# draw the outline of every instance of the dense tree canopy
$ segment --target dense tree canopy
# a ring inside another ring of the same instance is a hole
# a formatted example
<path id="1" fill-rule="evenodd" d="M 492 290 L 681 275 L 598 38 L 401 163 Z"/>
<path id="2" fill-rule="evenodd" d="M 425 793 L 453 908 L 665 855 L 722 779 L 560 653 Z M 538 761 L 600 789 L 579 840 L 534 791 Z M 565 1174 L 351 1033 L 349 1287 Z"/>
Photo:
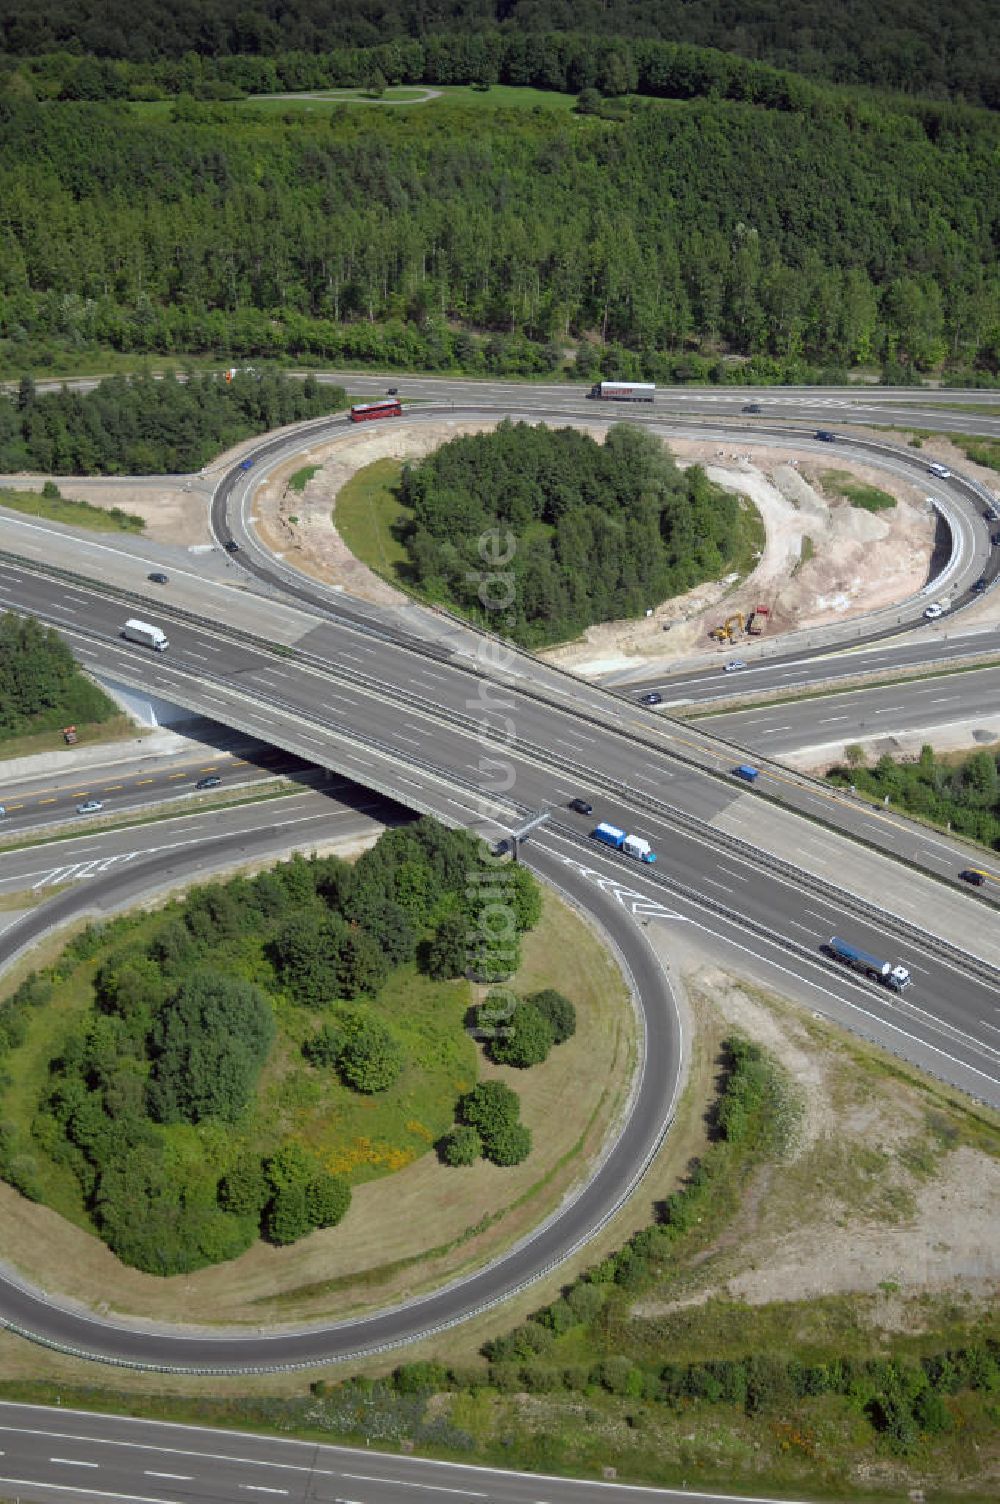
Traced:
<path id="1" fill-rule="evenodd" d="M 74 722 L 101 722 L 115 714 L 115 706 L 97 687 L 82 675 L 68 647 L 54 629 L 42 625 L 34 618 L 4 612 L 0 617 L 0 740 L 37 730 L 44 730 Z"/>
<path id="2" fill-rule="evenodd" d="M 884 0 L 876 8 L 859 0 L 841 0 L 835 8 L 810 0 L 573 0 L 467 0 L 211 0 L 161 6 L 137 0 L 6 0 L 0 25 L 0 44 L 5 52 L 23 55 L 60 51 L 106 58 L 184 58 L 186 54 L 268 56 L 285 53 L 320 54 L 332 46 L 373 46 L 388 38 L 461 40 L 487 81 L 496 81 L 495 35 L 515 43 L 570 29 L 614 39 L 625 62 L 628 38 L 658 38 L 728 50 L 831 79 L 997 103 L 998 93 L 994 62 L 1000 41 L 996 8 L 986 0 L 926 0 L 917 7 L 902 0 Z"/>
<path id="3" fill-rule="evenodd" d="M 947 827 L 996 850 L 1000 849 L 1000 760 L 994 752 L 983 749 L 956 763 L 939 760 L 930 745 L 924 745 L 917 761 L 899 762 L 886 755 L 869 767 L 863 761 L 832 767 L 828 777 L 841 786 L 851 785 L 881 801 L 888 797 L 892 804 L 942 827 Z"/>
<path id="4" fill-rule="evenodd" d="M 746 358 L 739 380 L 814 379 L 825 370 L 877 363 L 920 371 L 945 363 L 991 375 L 1000 370 L 995 178 L 998 126 L 994 117 L 948 106 L 899 108 L 822 91 L 798 108 L 719 97 L 704 69 L 679 103 L 640 102 L 613 120 L 542 110 L 474 110 L 445 100 L 422 109 L 279 113 L 177 102 L 168 117 L 137 114 L 125 105 L 0 101 L 0 355 L 8 365 L 107 347 L 129 353 L 210 352 L 227 361 L 274 356 L 499 374 L 559 371 L 574 346 L 577 377 L 725 378 L 720 351 Z M 174 431 L 164 414 L 149 437 L 130 408 L 124 445 L 101 439 L 102 417 L 116 436 L 122 423 L 99 398 L 84 442 L 31 421 L 36 466 L 90 468 L 111 449 L 141 450 L 131 469 L 183 464 L 170 450 L 203 451 L 202 423 L 214 425 L 219 398 L 206 392 L 207 417 L 196 420 L 172 393 L 142 399 L 178 411 Z M 0 452 L 24 452 L 23 414 L 0 406 Z M 276 400 L 258 421 L 283 420 Z"/>
<path id="5" fill-rule="evenodd" d="M 408 1008 L 417 974 L 444 923 L 462 938 L 443 974 L 461 976 L 477 952 L 480 911 L 487 897 L 505 891 L 486 850 L 470 834 L 425 820 L 390 830 L 353 867 L 334 857 L 291 860 L 257 876 L 197 887 L 164 913 L 121 918 L 108 938 L 98 929 L 73 942 L 54 974 L 29 979 L 0 1014 L 0 1055 L 25 1045 L 32 1013 L 52 1001 L 58 976 L 73 1000 L 49 1030 L 35 1045 L 34 1067 L 48 1075 L 24 1122 L 0 1124 L 0 1176 L 32 1198 L 51 1201 L 53 1183 L 61 1185 L 76 1215 L 87 1214 L 108 1245 L 125 1261 L 156 1274 L 170 1274 L 235 1257 L 260 1236 L 282 1245 L 342 1219 L 350 1201 L 350 1161 L 333 1163 L 323 1148 L 324 1117 L 337 1119 L 354 1093 L 391 1102 L 410 1130 L 422 1090 L 434 1105 L 433 1130 L 416 1120 L 413 1148 L 386 1163 L 396 1169 L 441 1136 L 458 1093 L 475 1077 L 475 1054 L 462 1032 L 467 1004 L 464 988 L 452 996 L 434 988 L 411 1019 Z M 540 909 L 534 879 L 522 869 L 509 899 L 514 930 L 536 922 Z M 390 967 L 415 967 L 392 992 Z M 399 923 L 406 934 L 401 948 L 386 928 Z M 448 1003 L 444 1025 L 431 1015 Z M 367 1001 L 347 1005 L 363 990 Z"/>
<path id="6" fill-rule="evenodd" d="M 266 998 L 253 985 L 205 970 L 188 977 L 174 996 L 159 1011 L 150 1034 L 153 1069 L 149 1089 L 149 1105 L 155 1119 L 164 1123 L 184 1121 L 196 1123 L 207 1116 L 232 1121 L 245 1110 L 275 1035 L 274 1016 Z"/>
<path id="7" fill-rule="evenodd" d="M 494 432 L 455 439 L 415 466 L 404 469 L 400 495 L 410 514 L 405 540 L 417 585 L 428 595 L 455 604 L 473 618 L 530 646 L 571 637 L 592 623 L 636 615 L 704 579 L 718 576 L 740 550 L 742 539 L 740 502 L 709 482 L 700 467 L 678 470 L 660 440 L 624 423 L 611 428 L 603 445 L 574 429 L 555 430 L 506 420 Z M 496 537 L 486 555 L 509 557 L 502 571 L 486 568 L 482 540 Z"/>
<path id="8" fill-rule="evenodd" d="M 219 376 L 189 373 L 185 379 L 108 378 L 86 393 L 63 388 L 60 392 L 37 394 L 32 381 L 24 379 L 16 396 L 0 396 L 0 472 L 35 471 L 62 474 L 135 474 L 188 472 L 199 469 L 220 451 L 258 432 L 341 409 L 347 400 L 341 387 L 290 380 L 278 373 L 239 373 L 229 384 Z"/>

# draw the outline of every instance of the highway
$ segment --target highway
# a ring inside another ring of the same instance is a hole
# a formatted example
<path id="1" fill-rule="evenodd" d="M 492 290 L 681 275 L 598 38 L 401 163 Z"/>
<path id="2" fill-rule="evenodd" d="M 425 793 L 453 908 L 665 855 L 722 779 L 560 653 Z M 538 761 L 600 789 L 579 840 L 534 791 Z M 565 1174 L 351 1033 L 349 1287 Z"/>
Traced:
<path id="1" fill-rule="evenodd" d="M 541 1504 L 679 1504 L 696 1498 L 700 1504 L 767 1504 L 747 1496 L 636 1487 L 623 1482 L 597 1482 L 525 1473 L 268 1436 L 27 1405 L 0 1403 L 0 1488 L 20 1500 L 47 1504 L 70 1497 L 97 1497 L 148 1504 L 250 1504 L 254 1496 L 288 1500 L 288 1504 L 412 1504 L 415 1498 L 430 1504 Z"/>
<path id="2" fill-rule="evenodd" d="M 790 751 L 876 736 L 913 735 L 933 727 L 956 723 L 969 723 L 982 730 L 982 741 L 990 731 L 993 741 L 1000 742 L 1000 668 L 989 667 L 913 682 L 882 685 L 727 712 L 715 712 L 698 723 L 724 736 L 773 757 Z"/>
<path id="3" fill-rule="evenodd" d="M 440 817 L 499 837 L 546 805 L 552 813 L 521 853 L 537 871 L 597 919 L 617 944 L 642 1004 L 646 1063 L 623 1132 L 574 1202 L 495 1264 L 418 1302 L 356 1323 L 274 1335 L 162 1332 L 84 1317 L 9 1281 L 2 1288 L 1 1308 L 14 1328 L 73 1351 L 127 1364 L 203 1371 L 307 1365 L 400 1344 L 503 1300 L 589 1239 L 628 1194 L 663 1137 L 683 1067 L 683 1045 L 669 984 L 646 940 L 646 925 L 674 926 L 715 958 L 778 987 L 989 1102 L 1000 1102 L 997 946 L 978 902 L 957 891 L 955 848 L 792 777 L 775 790 L 792 808 L 808 807 L 952 881 L 951 887 L 886 863 L 872 891 L 858 900 L 847 889 L 862 880 L 846 869 L 840 886 L 818 882 L 796 863 L 772 861 L 722 827 L 760 799 L 727 776 L 733 753 L 692 728 L 680 728 L 459 629 L 448 646 L 412 635 L 373 610 L 341 601 L 271 563 L 242 532 L 246 561 L 268 588 L 285 590 L 316 619 L 289 654 L 205 620 L 186 620 L 165 603 L 158 618 L 170 630 L 170 653 L 157 656 L 120 640 L 123 600 L 80 578 L 68 600 L 64 582 L 35 567 L 0 562 L 0 604 L 16 604 L 58 624 L 82 662 L 103 673 L 156 693 Z M 191 850 L 109 868 L 86 886 L 87 904 L 107 912 L 190 871 Z M 824 941 L 847 925 L 850 938 L 911 968 L 915 986 L 900 998 L 843 971 L 821 953 Z M 596 814 L 648 836 L 660 855 L 654 869 L 639 866 L 589 840 L 590 820 L 570 815 L 565 804 L 581 792 L 594 801 Z M 53 924 L 80 913 L 81 891 L 71 889 L 6 931 L 0 953 L 7 955 Z M 217 528 L 228 527 L 230 499 L 237 529 L 250 492 L 245 472 L 231 471 L 217 492 Z M 197 858 L 210 865 L 254 846 L 246 833 L 206 839 Z M 961 568 L 968 574 L 982 529 L 959 497 L 955 504 L 970 539 Z M 893 916 L 886 895 L 903 902 L 916 893 L 920 923 Z M 301 436 L 260 446 L 272 458 L 303 442 Z M 956 947 L 948 937 L 964 927 L 970 939 Z M 930 882 L 934 900 L 919 898 Z"/>

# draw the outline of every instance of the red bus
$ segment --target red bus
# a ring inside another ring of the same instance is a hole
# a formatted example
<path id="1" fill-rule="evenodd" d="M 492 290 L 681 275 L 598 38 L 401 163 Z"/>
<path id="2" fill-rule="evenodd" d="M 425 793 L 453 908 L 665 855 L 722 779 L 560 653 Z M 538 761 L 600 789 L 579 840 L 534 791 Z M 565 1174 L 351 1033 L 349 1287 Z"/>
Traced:
<path id="1" fill-rule="evenodd" d="M 402 415 L 401 402 L 396 398 L 387 398 L 375 402 L 353 405 L 350 411 L 350 421 L 357 422 Z"/>

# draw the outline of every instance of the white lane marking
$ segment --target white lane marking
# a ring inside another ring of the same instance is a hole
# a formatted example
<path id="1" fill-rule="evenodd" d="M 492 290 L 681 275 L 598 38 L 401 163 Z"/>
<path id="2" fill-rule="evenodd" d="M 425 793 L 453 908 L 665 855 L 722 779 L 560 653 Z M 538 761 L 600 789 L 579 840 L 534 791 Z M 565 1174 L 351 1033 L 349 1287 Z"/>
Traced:
<path id="1" fill-rule="evenodd" d="M 259 1485 L 241 1484 L 238 1486 L 244 1490 L 268 1494 L 287 1495 L 290 1490 L 283 1488 L 276 1488 Z"/>
<path id="2" fill-rule="evenodd" d="M 62 1485 L 46 1482 L 41 1484 L 37 1478 L 33 1479 L 0 1477 L 0 1483 L 26 1489 L 40 1489 L 46 1491 L 91 1496 L 104 1500 L 112 1499 L 125 1501 L 125 1504 L 174 1504 L 174 1501 L 146 1496 L 138 1496 L 110 1491 L 85 1488 L 77 1485 Z"/>
<path id="3" fill-rule="evenodd" d="M 163 1472 L 151 1470 L 144 1470 L 144 1476 L 177 1481 L 193 1481 L 193 1475 L 183 1475 L 167 1472 Z"/>
<path id="4" fill-rule="evenodd" d="M 817 724 L 832 724 L 832 723 L 846 720 L 847 716 L 836 716 L 820 720 Z"/>
<path id="5" fill-rule="evenodd" d="M 808 934 L 813 935 L 820 933 L 814 929 L 804 925 L 797 921 L 787 920 L 786 922 L 791 926 L 799 929 Z"/>
<path id="6" fill-rule="evenodd" d="M 60 1457 L 49 1457 L 49 1462 L 57 1464 L 86 1467 L 95 1469 L 99 1467 L 99 1463 L 77 1459 L 68 1459 Z"/>
<path id="7" fill-rule="evenodd" d="M 371 1481 L 384 1484 L 388 1483 L 396 1487 L 405 1487 L 447 1493 L 461 1494 L 467 1497 L 488 1498 L 487 1494 L 464 1488 L 448 1488 L 440 1485 L 419 1483 L 370 1475 L 358 1475 L 346 1472 L 340 1475 L 353 1481 Z"/>

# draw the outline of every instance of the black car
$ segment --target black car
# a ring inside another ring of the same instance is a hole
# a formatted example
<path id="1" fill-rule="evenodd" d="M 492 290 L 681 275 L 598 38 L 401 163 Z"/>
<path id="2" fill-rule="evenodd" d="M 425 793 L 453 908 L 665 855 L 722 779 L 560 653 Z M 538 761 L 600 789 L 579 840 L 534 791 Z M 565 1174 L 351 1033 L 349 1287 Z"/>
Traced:
<path id="1" fill-rule="evenodd" d="M 983 593 L 988 587 L 988 580 L 984 577 L 982 577 L 971 585 L 971 591 L 974 593 Z"/>
<path id="2" fill-rule="evenodd" d="M 991 542 L 993 546 L 1000 546 L 1000 530 L 991 534 Z"/>
<path id="3" fill-rule="evenodd" d="M 574 798 L 569 803 L 568 808 L 587 817 L 593 814 L 593 805 L 581 798 Z"/>
<path id="4" fill-rule="evenodd" d="M 240 462 L 239 468 L 243 471 L 247 471 L 253 467 L 254 461 L 251 457 Z"/>
<path id="5" fill-rule="evenodd" d="M 984 885 L 987 880 L 987 874 L 983 871 L 979 869 L 965 869 L 959 873 L 960 879 L 977 887 Z"/>
<path id="6" fill-rule="evenodd" d="M 393 397 L 398 395 L 398 387 L 392 387 L 387 389 L 386 395 Z"/>
<path id="7" fill-rule="evenodd" d="M 759 403 L 748 403 L 743 405 L 742 412 L 746 414 L 760 414 L 762 409 Z"/>
<path id="8" fill-rule="evenodd" d="M 239 551 L 239 544 L 234 540 L 231 539 L 225 542 L 224 547 L 226 552 L 233 554 Z"/>
<path id="9" fill-rule="evenodd" d="M 815 439 L 827 442 L 835 442 L 837 437 L 833 432 L 826 430 L 817 430 L 814 435 Z"/>
<path id="10" fill-rule="evenodd" d="M 662 703 L 662 696 L 657 692 L 650 692 L 640 696 L 640 702 L 645 705 L 657 705 Z"/>
<path id="11" fill-rule="evenodd" d="M 147 575 L 148 581 L 160 584 L 164 584 L 168 583 L 168 576 L 162 572 L 153 572 Z"/>
<path id="12" fill-rule="evenodd" d="M 218 775 L 209 775 L 198 780 L 196 784 L 196 789 L 202 790 L 216 787 L 220 785 L 222 780 Z"/>

